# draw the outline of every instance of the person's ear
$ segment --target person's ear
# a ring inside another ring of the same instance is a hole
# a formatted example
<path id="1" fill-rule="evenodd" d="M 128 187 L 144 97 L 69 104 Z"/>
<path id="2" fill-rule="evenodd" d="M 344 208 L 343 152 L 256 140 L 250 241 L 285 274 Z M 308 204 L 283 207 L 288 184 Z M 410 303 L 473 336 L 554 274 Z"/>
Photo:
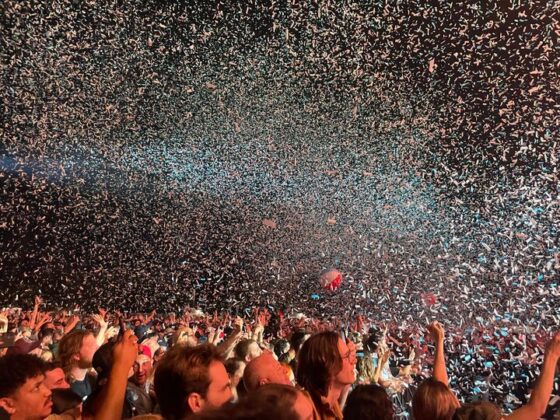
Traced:
<path id="1" fill-rule="evenodd" d="M 261 378 L 259 381 L 259 386 L 262 386 L 268 384 L 270 382 L 268 378 Z"/>
<path id="2" fill-rule="evenodd" d="M 193 413 L 197 413 L 201 411 L 203 409 L 204 405 L 204 400 L 200 394 L 193 392 L 187 396 L 187 403 Z"/>
<path id="3" fill-rule="evenodd" d="M 4 398 L 0 398 L 0 408 L 1 408 L 7 412 L 8 414 L 12 415 L 16 413 L 16 410 L 14 402 L 12 398 L 6 397 L 2 397 Z"/>

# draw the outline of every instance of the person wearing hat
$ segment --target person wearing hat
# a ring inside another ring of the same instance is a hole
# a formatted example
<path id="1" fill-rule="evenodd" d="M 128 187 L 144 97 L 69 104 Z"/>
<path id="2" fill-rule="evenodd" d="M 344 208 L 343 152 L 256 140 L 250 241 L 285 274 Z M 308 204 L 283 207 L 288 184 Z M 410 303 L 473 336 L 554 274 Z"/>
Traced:
<path id="1" fill-rule="evenodd" d="M 84 409 L 85 413 L 96 413 L 103 402 L 103 396 L 106 392 L 105 387 L 109 381 L 111 372 L 114 366 L 114 354 L 115 342 L 108 342 L 100 347 L 93 356 L 92 365 L 98 376 L 97 388 L 93 394 L 87 399 Z M 122 412 L 125 418 L 151 413 L 154 405 L 149 395 L 140 387 L 130 381 L 134 374 L 134 369 L 132 366 L 128 372 L 125 396 Z"/>
<path id="2" fill-rule="evenodd" d="M 7 355 L 18 354 L 28 354 L 36 349 L 40 347 L 41 343 L 40 341 L 33 341 L 26 337 L 22 337 L 15 341 L 14 344 L 7 349 Z"/>

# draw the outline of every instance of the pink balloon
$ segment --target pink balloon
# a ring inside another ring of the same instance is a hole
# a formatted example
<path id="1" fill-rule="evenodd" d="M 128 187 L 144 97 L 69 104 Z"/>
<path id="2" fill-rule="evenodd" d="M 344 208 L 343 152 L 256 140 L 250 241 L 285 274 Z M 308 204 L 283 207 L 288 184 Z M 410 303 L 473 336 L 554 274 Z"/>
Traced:
<path id="1" fill-rule="evenodd" d="M 437 297 L 432 293 L 428 293 L 423 293 L 422 295 L 422 299 L 425 306 L 431 306 L 437 303 Z"/>
<path id="2" fill-rule="evenodd" d="M 337 289 L 341 285 L 342 281 L 342 273 L 335 269 L 331 269 L 321 274 L 320 279 L 321 286 L 326 289 L 333 291 Z"/>

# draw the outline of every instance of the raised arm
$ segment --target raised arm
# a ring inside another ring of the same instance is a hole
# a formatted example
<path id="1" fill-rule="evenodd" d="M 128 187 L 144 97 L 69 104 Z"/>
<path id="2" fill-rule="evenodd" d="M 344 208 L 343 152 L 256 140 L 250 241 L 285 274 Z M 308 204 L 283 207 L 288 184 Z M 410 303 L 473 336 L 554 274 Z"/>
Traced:
<path id="1" fill-rule="evenodd" d="M 433 378 L 443 383 L 447 386 L 449 386 L 449 381 L 446 369 L 445 355 L 444 350 L 444 339 L 445 333 L 443 328 L 440 323 L 434 320 L 427 328 L 433 341 L 435 345 L 435 351 L 433 371 Z"/>
<path id="2" fill-rule="evenodd" d="M 105 334 L 107 330 L 108 326 L 107 322 L 105 321 L 104 316 L 100 314 L 97 314 L 92 316 L 93 320 L 99 324 L 100 328 L 95 338 L 98 345 L 99 346 L 103 345 L 105 341 Z"/>
<path id="3" fill-rule="evenodd" d="M 79 316 L 75 315 L 72 315 L 65 325 L 64 328 L 64 334 L 67 334 L 74 329 L 80 320 Z"/>
<path id="4" fill-rule="evenodd" d="M 219 345 L 217 347 L 218 350 L 223 357 L 227 359 L 237 343 L 241 337 L 243 329 L 243 319 L 237 316 L 235 323 L 233 332 Z"/>
<path id="5" fill-rule="evenodd" d="M 51 315 L 47 312 L 43 314 L 41 312 L 40 315 L 41 315 L 39 319 L 35 324 L 33 328 L 33 332 L 36 333 L 42 328 L 42 326 L 51 321 L 52 321 L 52 319 Z"/>
<path id="6" fill-rule="evenodd" d="M 389 349 L 379 348 L 377 354 L 378 352 L 378 360 L 376 368 L 375 366 L 374 377 L 374 383 L 378 383 L 382 385 L 383 380 L 380 380 L 381 373 L 388 361 L 391 355 L 391 351 Z"/>
<path id="7" fill-rule="evenodd" d="M 506 419 L 511 420 L 526 420 L 539 419 L 545 412 L 550 399 L 556 370 L 560 356 L 560 332 L 557 332 L 547 344 L 545 352 L 544 360 L 541 372 L 529 401 L 526 405 L 521 407 L 510 414 Z"/>
<path id="8" fill-rule="evenodd" d="M 121 420 L 128 378 L 128 374 L 136 359 L 138 351 L 137 339 L 131 331 L 127 330 L 124 334 L 122 340 L 116 344 L 113 350 L 113 356 L 114 360 L 109 377 L 108 382 L 105 386 L 106 390 L 102 396 L 100 407 L 95 414 L 95 420 Z"/>
<path id="9" fill-rule="evenodd" d="M 149 324 L 154 318 L 156 314 L 156 309 L 152 310 L 148 316 L 144 321 L 144 324 Z"/>
<path id="10" fill-rule="evenodd" d="M 34 308 L 30 319 L 30 324 L 29 324 L 31 329 L 35 329 L 38 314 L 40 305 L 43 301 L 41 297 L 39 296 L 35 296 L 34 304 Z"/>
<path id="11" fill-rule="evenodd" d="M 6 312 L 1 312 L 0 315 L 0 334 L 3 334 L 7 332 L 8 330 L 8 326 L 9 322 L 8 317 Z"/>

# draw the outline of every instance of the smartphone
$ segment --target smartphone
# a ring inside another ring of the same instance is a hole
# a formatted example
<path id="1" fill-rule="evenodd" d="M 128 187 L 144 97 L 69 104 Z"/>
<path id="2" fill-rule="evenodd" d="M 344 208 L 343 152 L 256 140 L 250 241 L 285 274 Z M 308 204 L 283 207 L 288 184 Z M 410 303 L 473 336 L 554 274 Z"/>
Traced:
<path id="1" fill-rule="evenodd" d="M 122 338 L 126 329 L 126 324 L 121 316 L 119 319 L 119 329 L 116 340 L 120 342 Z"/>

